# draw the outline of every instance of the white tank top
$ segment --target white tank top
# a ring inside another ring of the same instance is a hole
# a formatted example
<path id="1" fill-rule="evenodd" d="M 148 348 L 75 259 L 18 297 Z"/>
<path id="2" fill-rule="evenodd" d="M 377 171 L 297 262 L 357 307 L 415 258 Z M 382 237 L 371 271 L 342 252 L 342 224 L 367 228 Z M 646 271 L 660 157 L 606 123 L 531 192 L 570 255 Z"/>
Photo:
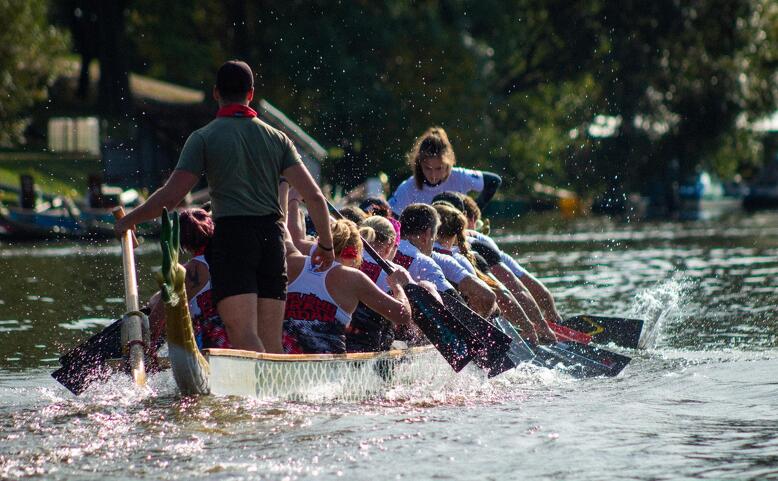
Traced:
<path id="1" fill-rule="evenodd" d="M 203 316 L 201 305 L 197 300 L 207 292 L 211 290 L 211 281 L 209 275 L 209 279 L 200 291 L 192 297 L 189 301 L 189 306 L 190 314 L 193 319 L 198 318 Z M 209 265 L 206 260 L 204 255 L 199 255 L 192 258 L 191 260 L 199 262 L 205 265 L 205 267 L 209 269 Z"/>
<path id="2" fill-rule="evenodd" d="M 306 256 L 305 265 L 297 278 L 288 285 L 284 321 L 284 332 L 283 341 L 285 353 L 345 353 L 345 329 L 351 321 L 351 315 L 340 307 L 327 290 L 326 279 L 328 273 L 337 263 L 325 271 L 318 271 L 311 263 L 311 258 Z"/>

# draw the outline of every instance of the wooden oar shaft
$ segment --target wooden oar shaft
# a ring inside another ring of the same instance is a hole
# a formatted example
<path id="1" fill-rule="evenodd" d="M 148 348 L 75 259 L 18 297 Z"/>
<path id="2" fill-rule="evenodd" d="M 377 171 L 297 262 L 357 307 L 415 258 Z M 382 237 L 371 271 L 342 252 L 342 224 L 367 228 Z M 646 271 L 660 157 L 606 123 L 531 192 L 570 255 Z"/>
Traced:
<path id="1" fill-rule="evenodd" d="M 146 379 L 145 373 L 142 324 L 141 318 L 137 315 L 130 315 L 125 320 L 122 327 L 124 339 L 129 347 L 129 363 L 133 379 L 137 385 L 145 385 Z M 137 243 L 133 242 L 133 232 L 129 230 L 122 235 L 121 241 L 125 294 L 125 301 L 127 312 L 137 312 L 139 308 L 139 303 L 137 281 L 133 248 Z M 125 214 L 123 208 L 119 207 L 113 210 L 114 218 L 121 219 Z"/>

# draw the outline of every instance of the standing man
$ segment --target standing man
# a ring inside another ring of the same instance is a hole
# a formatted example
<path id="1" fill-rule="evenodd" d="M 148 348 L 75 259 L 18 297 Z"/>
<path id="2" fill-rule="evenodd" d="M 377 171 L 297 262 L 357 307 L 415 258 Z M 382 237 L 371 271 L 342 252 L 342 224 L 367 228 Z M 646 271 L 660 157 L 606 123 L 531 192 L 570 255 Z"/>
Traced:
<path id="1" fill-rule="evenodd" d="M 325 270 L 333 261 L 333 246 L 326 203 L 323 195 L 303 163 L 293 144 L 285 134 L 258 119 L 256 112 L 248 106 L 254 95 L 253 73 L 245 62 L 233 60 L 225 63 L 219 68 L 213 95 L 219 106 L 216 119 L 191 134 L 184 145 L 177 166 L 166 183 L 137 208 L 115 224 L 115 232 L 120 235 L 136 224 L 160 216 L 163 208 L 173 209 L 196 184 L 204 172 L 208 182 L 215 228 L 210 261 L 214 300 L 233 348 L 262 352 L 281 353 L 282 322 L 285 305 L 287 281 L 282 213 L 278 197 L 279 182 L 287 180 L 305 200 L 319 236 L 318 245 L 313 262 Z"/>

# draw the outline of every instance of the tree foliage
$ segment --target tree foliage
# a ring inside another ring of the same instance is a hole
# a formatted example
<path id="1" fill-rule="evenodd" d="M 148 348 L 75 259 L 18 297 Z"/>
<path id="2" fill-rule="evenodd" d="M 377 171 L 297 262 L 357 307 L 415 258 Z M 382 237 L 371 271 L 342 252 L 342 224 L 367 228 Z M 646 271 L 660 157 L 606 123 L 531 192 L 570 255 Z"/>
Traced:
<path id="1" fill-rule="evenodd" d="M 67 36 L 49 23 L 47 16 L 48 1 L 44 0 L 0 0 L 0 145 L 9 145 L 20 142 L 33 105 L 46 99 L 47 89 L 62 69 L 60 57 L 67 52 Z"/>
<path id="2" fill-rule="evenodd" d="M 271 100 L 329 148 L 332 155 L 324 170 L 336 182 L 349 186 L 383 169 L 396 181 L 408 175 L 403 156 L 415 137 L 432 124 L 447 128 L 461 164 L 495 170 L 507 178 L 506 187 L 521 191 L 537 180 L 591 190 L 605 187 L 615 179 L 638 188 L 646 178 L 672 183 L 699 168 L 711 168 L 726 176 L 753 166 L 758 156 L 754 135 L 745 127 L 752 121 L 778 108 L 778 4 L 772 0 L 620 0 L 423 0 L 343 1 L 313 0 L 124 0 L 128 59 L 131 69 L 210 92 L 216 67 L 227 58 L 244 58 L 258 71 L 258 95 Z M 613 134 L 605 138 L 591 136 L 589 127 L 598 115 L 617 120 Z"/>

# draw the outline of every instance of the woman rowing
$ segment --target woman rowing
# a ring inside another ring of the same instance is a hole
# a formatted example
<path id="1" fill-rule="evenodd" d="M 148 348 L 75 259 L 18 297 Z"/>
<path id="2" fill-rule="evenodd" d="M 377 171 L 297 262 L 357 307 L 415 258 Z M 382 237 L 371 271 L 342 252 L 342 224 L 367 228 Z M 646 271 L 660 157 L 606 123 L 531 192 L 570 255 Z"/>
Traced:
<path id="1" fill-rule="evenodd" d="M 496 301 L 503 315 L 512 323 L 519 326 L 524 334 L 533 344 L 537 344 L 540 340 L 544 342 L 555 342 L 556 338 L 547 324 L 542 318 L 533 324 L 512 293 L 500 283 L 477 269 L 475 260 L 469 250 L 466 240 L 466 233 L 467 221 L 466 216 L 449 204 L 440 202 L 434 205 L 441 221 L 434 249 L 438 253 L 450 256 L 466 268 L 472 275 L 477 276 L 491 287 L 496 296 Z"/>
<path id="2" fill-rule="evenodd" d="M 412 280 L 405 271 L 397 270 L 386 278 L 391 291 L 391 295 L 382 291 L 363 273 L 357 269 L 361 262 L 362 242 L 357 227 L 353 222 L 343 219 L 333 223 L 331 227 L 335 262 L 332 267 L 322 271 L 316 270 L 309 257 L 302 254 L 296 249 L 291 249 L 287 256 L 289 275 L 288 293 L 283 326 L 283 345 L 285 353 L 346 353 L 346 327 L 350 324 L 352 315 L 360 302 L 398 326 L 408 326 L 411 322 L 411 309 L 402 287 Z"/>
<path id="3" fill-rule="evenodd" d="M 407 341 L 411 341 L 417 337 L 413 332 L 396 332 L 391 323 L 364 304 L 360 303 L 354 313 L 346 334 L 347 348 L 348 352 L 365 352 L 387 350 L 395 339 Z M 396 270 L 406 271 L 403 267 L 392 262 L 400 240 L 400 225 L 398 221 L 382 217 L 378 215 L 374 215 L 364 220 L 359 227 L 360 234 L 363 240 L 370 244 L 379 256 Z M 381 267 L 376 260 L 367 250 L 363 250 L 363 258 L 359 269 L 384 292 L 391 293 L 391 287 L 388 282 L 388 274 Z M 435 287 L 429 286 L 424 286 L 433 291 Z"/>
<path id="4" fill-rule="evenodd" d="M 501 178 L 495 173 L 455 167 L 456 159 L 452 146 L 444 129 L 440 127 L 432 127 L 418 138 L 407 156 L 408 163 L 413 175 L 401 183 L 389 201 L 392 210 L 398 217 L 408 205 L 415 203 L 430 204 L 434 196 L 444 191 L 454 191 L 466 194 L 470 192 L 480 192 L 477 203 L 483 207 L 491 200 L 501 183 Z"/>
<path id="5" fill-rule="evenodd" d="M 538 279 L 525 269 L 511 256 L 500 249 L 491 237 L 474 229 L 481 219 L 481 212 L 475 201 L 467 196 L 462 196 L 463 204 L 463 212 L 466 216 L 468 223 L 468 241 L 472 246 L 474 251 L 480 254 L 486 261 L 495 277 L 513 292 L 527 291 L 534 302 L 527 304 L 528 314 L 536 309 L 542 310 L 543 318 L 547 321 L 560 322 L 562 318 L 557 309 L 553 296 L 548 288 Z"/>
<path id="6" fill-rule="evenodd" d="M 402 239 L 394 258 L 394 262 L 406 268 L 415 281 L 430 281 L 440 293 L 448 292 L 456 295 L 458 291 L 465 297 L 472 309 L 484 316 L 490 315 L 495 305 L 495 295 L 484 282 L 472 275 L 454 260 L 433 251 L 433 245 L 436 237 L 439 220 L 437 213 L 431 206 L 423 204 L 412 204 L 403 211 L 400 220 L 402 227 Z"/>

